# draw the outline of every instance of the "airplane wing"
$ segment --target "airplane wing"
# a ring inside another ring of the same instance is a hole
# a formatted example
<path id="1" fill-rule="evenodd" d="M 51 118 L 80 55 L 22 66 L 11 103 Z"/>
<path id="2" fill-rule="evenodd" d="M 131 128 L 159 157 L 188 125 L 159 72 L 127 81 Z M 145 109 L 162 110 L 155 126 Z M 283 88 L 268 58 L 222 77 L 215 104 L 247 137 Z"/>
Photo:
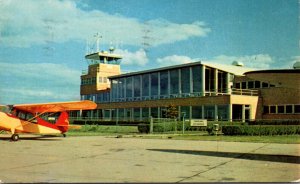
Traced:
<path id="1" fill-rule="evenodd" d="M 56 112 L 66 111 L 77 110 L 86 110 L 95 109 L 97 106 L 97 104 L 93 102 L 88 100 L 84 100 L 84 101 L 62 102 L 47 103 L 41 104 L 26 104 L 14 105 L 13 108 L 19 110 L 34 113 Z"/>

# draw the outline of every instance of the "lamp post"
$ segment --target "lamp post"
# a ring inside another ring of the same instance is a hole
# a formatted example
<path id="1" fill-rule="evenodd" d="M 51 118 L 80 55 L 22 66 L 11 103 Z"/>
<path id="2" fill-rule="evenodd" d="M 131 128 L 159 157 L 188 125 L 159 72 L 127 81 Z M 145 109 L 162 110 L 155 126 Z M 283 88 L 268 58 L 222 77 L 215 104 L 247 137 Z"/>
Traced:
<path id="1" fill-rule="evenodd" d="M 185 118 L 186 112 L 182 112 L 182 118 L 183 116 L 182 123 L 182 134 L 184 134 L 185 124 Z"/>

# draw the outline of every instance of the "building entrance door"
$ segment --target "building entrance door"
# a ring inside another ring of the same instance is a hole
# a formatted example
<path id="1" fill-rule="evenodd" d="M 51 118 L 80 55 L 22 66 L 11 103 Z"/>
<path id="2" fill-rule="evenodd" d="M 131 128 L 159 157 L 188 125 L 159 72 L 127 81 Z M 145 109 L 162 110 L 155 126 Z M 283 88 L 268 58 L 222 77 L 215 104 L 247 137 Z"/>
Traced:
<path id="1" fill-rule="evenodd" d="M 245 121 L 248 122 L 250 121 L 250 106 L 249 105 L 245 105 L 244 111 L 245 115 Z"/>
<path id="2" fill-rule="evenodd" d="M 232 107 L 232 117 L 233 121 L 241 121 L 242 119 L 242 113 L 243 115 L 242 111 L 243 107 L 242 109 L 242 105 L 237 105 L 233 104 Z"/>

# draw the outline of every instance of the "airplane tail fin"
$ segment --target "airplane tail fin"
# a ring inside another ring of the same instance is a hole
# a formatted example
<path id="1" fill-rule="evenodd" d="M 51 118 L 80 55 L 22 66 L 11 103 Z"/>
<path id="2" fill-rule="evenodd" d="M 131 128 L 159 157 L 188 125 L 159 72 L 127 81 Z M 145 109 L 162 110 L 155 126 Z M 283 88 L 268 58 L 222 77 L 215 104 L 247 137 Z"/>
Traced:
<path id="1" fill-rule="evenodd" d="M 61 112 L 61 114 L 58 119 L 55 125 L 59 128 L 59 130 L 63 131 L 61 132 L 63 133 L 67 132 L 69 127 L 69 119 L 68 121 L 69 116 L 67 112 Z"/>

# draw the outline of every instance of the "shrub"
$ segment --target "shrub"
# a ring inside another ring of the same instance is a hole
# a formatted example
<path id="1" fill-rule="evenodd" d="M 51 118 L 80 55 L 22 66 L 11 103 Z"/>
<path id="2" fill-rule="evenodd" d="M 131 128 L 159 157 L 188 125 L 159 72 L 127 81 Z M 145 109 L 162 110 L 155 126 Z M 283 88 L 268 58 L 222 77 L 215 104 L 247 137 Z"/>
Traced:
<path id="1" fill-rule="evenodd" d="M 150 125 L 148 124 L 138 124 L 138 131 L 141 133 L 149 133 L 150 131 Z"/>
<path id="2" fill-rule="evenodd" d="M 298 125 L 293 126 L 273 125 L 265 125 L 261 126 L 255 125 L 245 125 L 243 126 L 233 125 L 222 126 L 222 131 L 224 134 L 225 135 L 249 135 L 253 136 L 260 135 L 289 135 L 300 134 L 300 126 Z"/>
<path id="3" fill-rule="evenodd" d="M 285 120 L 281 119 L 283 120 L 259 120 L 251 121 L 247 124 L 252 125 L 300 125 L 300 120 L 298 119 L 289 119 Z"/>

